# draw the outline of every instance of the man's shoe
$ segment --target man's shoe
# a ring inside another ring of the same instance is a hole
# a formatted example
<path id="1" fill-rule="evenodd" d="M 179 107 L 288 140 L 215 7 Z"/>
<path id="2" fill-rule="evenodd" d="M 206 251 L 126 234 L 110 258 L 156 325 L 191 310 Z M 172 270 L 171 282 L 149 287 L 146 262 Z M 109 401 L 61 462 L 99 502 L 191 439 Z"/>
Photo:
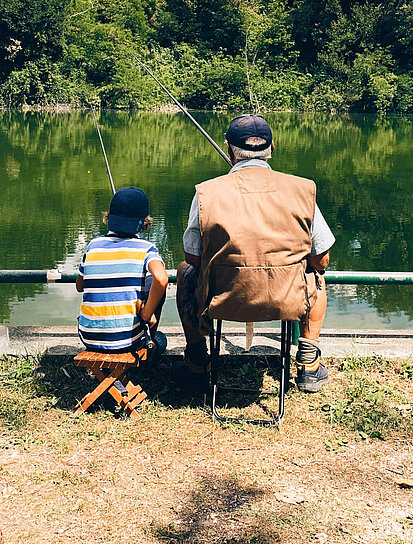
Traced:
<path id="1" fill-rule="evenodd" d="M 180 361 L 174 365 L 174 379 L 176 386 L 189 392 L 208 393 L 209 389 L 209 382 L 210 374 L 207 370 L 199 374 L 191 371 L 188 365 L 188 360 L 186 357 L 184 361 Z"/>
<path id="2" fill-rule="evenodd" d="M 296 383 L 299 390 L 308 393 L 316 393 L 320 391 L 323 385 L 327 384 L 330 380 L 327 369 L 323 364 L 319 364 L 316 370 L 306 370 L 306 366 L 313 367 L 314 363 L 310 365 L 302 365 L 298 367 L 297 374 Z"/>

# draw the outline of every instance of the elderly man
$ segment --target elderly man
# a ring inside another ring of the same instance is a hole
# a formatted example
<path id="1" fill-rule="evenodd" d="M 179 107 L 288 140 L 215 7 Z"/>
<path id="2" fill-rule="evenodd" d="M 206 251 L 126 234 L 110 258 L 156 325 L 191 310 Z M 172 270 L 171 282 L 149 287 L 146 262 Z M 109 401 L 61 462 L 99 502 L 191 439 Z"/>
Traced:
<path id="1" fill-rule="evenodd" d="M 205 336 L 210 329 L 211 319 L 228 319 L 236 321 L 264 321 L 279 319 L 300 321 L 300 335 L 297 356 L 297 387 L 304 392 L 317 392 L 329 381 L 328 370 L 320 362 L 319 336 L 324 318 L 327 301 L 323 273 L 329 262 L 329 250 L 335 240 L 315 201 L 316 190 L 314 181 L 273 171 L 267 162 L 274 149 L 270 127 L 262 117 L 257 115 L 243 115 L 232 120 L 225 137 L 230 159 L 233 166 L 228 174 L 199 184 L 191 206 L 188 224 L 183 239 L 186 260 L 179 265 L 177 275 L 177 306 L 186 337 L 185 363 L 181 373 L 188 386 L 205 391 L 208 381 L 208 356 Z"/>

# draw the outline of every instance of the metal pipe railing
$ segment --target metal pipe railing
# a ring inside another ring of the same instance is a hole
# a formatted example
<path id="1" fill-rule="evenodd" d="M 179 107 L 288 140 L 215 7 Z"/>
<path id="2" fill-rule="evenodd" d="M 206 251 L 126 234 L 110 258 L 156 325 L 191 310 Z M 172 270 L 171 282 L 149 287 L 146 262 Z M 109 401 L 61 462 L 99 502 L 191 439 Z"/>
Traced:
<path id="1" fill-rule="evenodd" d="M 413 285 L 413 273 L 407 272 L 373 272 L 351 271 L 327 271 L 324 276 L 327 284 L 366 285 Z M 78 274 L 68 274 L 63 271 L 55 270 L 0 270 L 0 283 L 63 283 L 61 284 L 75 283 Z M 293 323 L 293 334 L 292 343 L 296 345 L 298 343 L 299 331 L 298 323 Z M 169 283 L 176 283 L 176 270 L 168 270 Z"/>
<path id="2" fill-rule="evenodd" d="M 327 284 L 367 285 L 413 285 L 413 272 L 374 272 L 352 271 L 327 271 L 324 276 Z M 0 283 L 75 283 L 77 274 L 70 274 L 57 270 L 0 270 Z M 168 270 L 169 282 L 176 283 L 176 270 Z"/>

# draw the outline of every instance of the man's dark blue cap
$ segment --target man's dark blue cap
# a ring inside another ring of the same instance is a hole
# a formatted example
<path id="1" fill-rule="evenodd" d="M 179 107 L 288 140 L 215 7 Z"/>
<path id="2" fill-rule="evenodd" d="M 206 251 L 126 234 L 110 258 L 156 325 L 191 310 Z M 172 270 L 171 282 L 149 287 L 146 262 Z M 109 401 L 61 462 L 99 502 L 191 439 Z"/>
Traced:
<path id="1" fill-rule="evenodd" d="M 272 135 L 271 128 L 261 115 L 256 115 L 244 114 L 232 120 L 228 130 L 225 135 L 228 142 L 242 149 L 254 151 L 261 151 L 269 147 L 272 141 Z M 262 138 L 266 141 L 261 145 L 255 146 L 244 143 L 251 137 L 257 137 Z"/>
<path id="2" fill-rule="evenodd" d="M 145 193 L 141 189 L 134 187 L 125 187 L 118 190 L 113 197 L 110 206 L 108 218 L 108 227 L 110 231 L 134 235 L 141 231 L 143 227 L 145 219 L 149 213 L 149 201 Z"/>

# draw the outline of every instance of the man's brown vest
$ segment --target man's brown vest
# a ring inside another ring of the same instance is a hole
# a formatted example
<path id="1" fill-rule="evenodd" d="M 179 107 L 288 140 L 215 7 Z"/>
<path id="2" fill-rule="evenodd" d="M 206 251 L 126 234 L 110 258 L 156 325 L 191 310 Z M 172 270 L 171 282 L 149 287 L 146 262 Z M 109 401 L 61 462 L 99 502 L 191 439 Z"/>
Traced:
<path id="1" fill-rule="evenodd" d="M 209 330 L 211 319 L 223 319 L 242 322 L 278 320 L 301 320 L 307 315 L 316 298 L 316 286 L 313 274 L 306 274 L 306 257 L 311 253 L 311 238 L 310 229 L 314 216 L 316 189 L 314 181 L 281 173 L 262 167 L 247 167 L 221 177 L 207 181 L 196 186 L 198 201 L 201 238 L 203 249 L 197 293 L 198 306 L 201 324 L 205 331 Z"/>

